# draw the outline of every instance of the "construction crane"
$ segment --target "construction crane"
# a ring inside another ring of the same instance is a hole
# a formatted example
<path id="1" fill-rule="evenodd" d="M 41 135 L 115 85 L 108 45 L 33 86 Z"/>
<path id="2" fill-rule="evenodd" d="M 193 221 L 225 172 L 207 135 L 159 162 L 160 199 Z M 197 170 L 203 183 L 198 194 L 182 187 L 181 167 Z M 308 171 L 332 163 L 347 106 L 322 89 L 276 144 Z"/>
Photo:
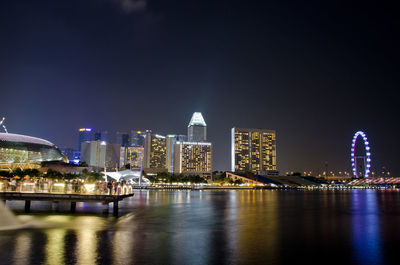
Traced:
<path id="1" fill-rule="evenodd" d="M 5 132 L 8 133 L 7 129 L 4 123 L 5 119 L 5 118 L 4 116 L 0 122 L 0 126 L 2 126 Z"/>

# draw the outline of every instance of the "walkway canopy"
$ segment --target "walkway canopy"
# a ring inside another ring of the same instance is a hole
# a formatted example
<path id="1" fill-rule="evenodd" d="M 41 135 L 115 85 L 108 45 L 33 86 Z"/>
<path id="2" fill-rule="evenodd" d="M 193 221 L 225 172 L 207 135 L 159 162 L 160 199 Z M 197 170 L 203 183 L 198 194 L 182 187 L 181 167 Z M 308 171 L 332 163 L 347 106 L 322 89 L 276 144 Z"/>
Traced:
<path id="1" fill-rule="evenodd" d="M 130 170 L 122 170 L 124 171 L 110 172 L 102 172 L 102 174 L 104 174 L 109 177 L 117 181 L 121 181 L 123 180 L 127 181 L 130 180 L 134 182 L 135 183 L 139 183 L 139 179 L 141 176 L 141 172 L 140 170 L 136 171 Z M 150 182 L 148 178 L 142 177 L 142 183 L 145 184 L 150 184 Z"/>

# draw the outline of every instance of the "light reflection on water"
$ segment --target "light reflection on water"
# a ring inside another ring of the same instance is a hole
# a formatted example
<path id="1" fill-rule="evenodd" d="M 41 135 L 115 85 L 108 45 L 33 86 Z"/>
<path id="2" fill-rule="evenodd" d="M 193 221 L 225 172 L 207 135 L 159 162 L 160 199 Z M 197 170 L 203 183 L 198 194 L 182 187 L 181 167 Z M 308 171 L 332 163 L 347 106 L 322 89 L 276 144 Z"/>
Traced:
<path id="1" fill-rule="evenodd" d="M 20 219 L 33 224 L 35 228 L 16 231 L 0 231 L 0 264 L 176 264 L 287 264 L 304 260 L 310 264 L 325 263 L 379 264 L 388 263 L 398 254 L 391 250 L 400 234 L 397 228 L 400 218 L 400 197 L 397 191 L 368 191 L 362 190 L 337 192 L 315 192 L 263 190 L 259 191 L 247 190 L 243 191 L 137 191 L 134 197 L 121 203 L 120 210 L 124 215 L 118 218 L 90 215 L 46 214 L 18 215 Z M 89 212 L 101 211 L 101 206 L 86 204 L 84 208 L 92 208 Z"/>

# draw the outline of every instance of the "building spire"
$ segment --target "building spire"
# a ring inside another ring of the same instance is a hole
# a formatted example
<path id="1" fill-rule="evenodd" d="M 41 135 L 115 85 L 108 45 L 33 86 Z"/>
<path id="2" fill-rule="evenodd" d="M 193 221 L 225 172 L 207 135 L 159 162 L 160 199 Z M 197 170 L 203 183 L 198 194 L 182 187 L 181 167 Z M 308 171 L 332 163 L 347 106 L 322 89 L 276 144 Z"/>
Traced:
<path id="1" fill-rule="evenodd" d="M 189 123 L 188 127 L 196 125 L 201 126 L 207 127 L 205 126 L 207 126 L 203 117 L 201 113 L 202 112 L 194 112 L 194 113 Z"/>

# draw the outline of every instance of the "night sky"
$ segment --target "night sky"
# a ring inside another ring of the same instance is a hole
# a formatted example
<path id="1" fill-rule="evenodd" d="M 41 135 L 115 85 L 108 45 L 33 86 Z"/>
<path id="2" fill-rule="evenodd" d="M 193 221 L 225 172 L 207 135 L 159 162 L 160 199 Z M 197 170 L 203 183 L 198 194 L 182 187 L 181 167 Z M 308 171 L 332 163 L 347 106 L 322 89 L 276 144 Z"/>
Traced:
<path id="1" fill-rule="evenodd" d="M 194 111 L 202 112 L 208 126 L 208 137 L 214 146 L 214 170 L 230 170 L 230 129 L 234 126 L 272 129 L 277 131 L 278 170 L 283 171 L 323 170 L 325 161 L 329 161 L 329 170 L 350 170 L 350 147 L 353 134 L 358 130 L 364 130 L 371 141 L 372 171 L 385 165 L 396 175 L 400 175 L 399 154 L 399 98 L 396 91 L 399 87 L 400 18 L 397 8 L 382 1 L 291 1 L 100 0 L 14 1 L 0 2 L 0 82 L 1 96 L 0 115 L 6 117 L 6 124 L 9 131 L 48 139 L 60 147 L 77 147 L 78 128 L 83 127 L 106 130 L 110 132 L 150 129 L 160 134 L 187 134 L 187 125 Z"/>

